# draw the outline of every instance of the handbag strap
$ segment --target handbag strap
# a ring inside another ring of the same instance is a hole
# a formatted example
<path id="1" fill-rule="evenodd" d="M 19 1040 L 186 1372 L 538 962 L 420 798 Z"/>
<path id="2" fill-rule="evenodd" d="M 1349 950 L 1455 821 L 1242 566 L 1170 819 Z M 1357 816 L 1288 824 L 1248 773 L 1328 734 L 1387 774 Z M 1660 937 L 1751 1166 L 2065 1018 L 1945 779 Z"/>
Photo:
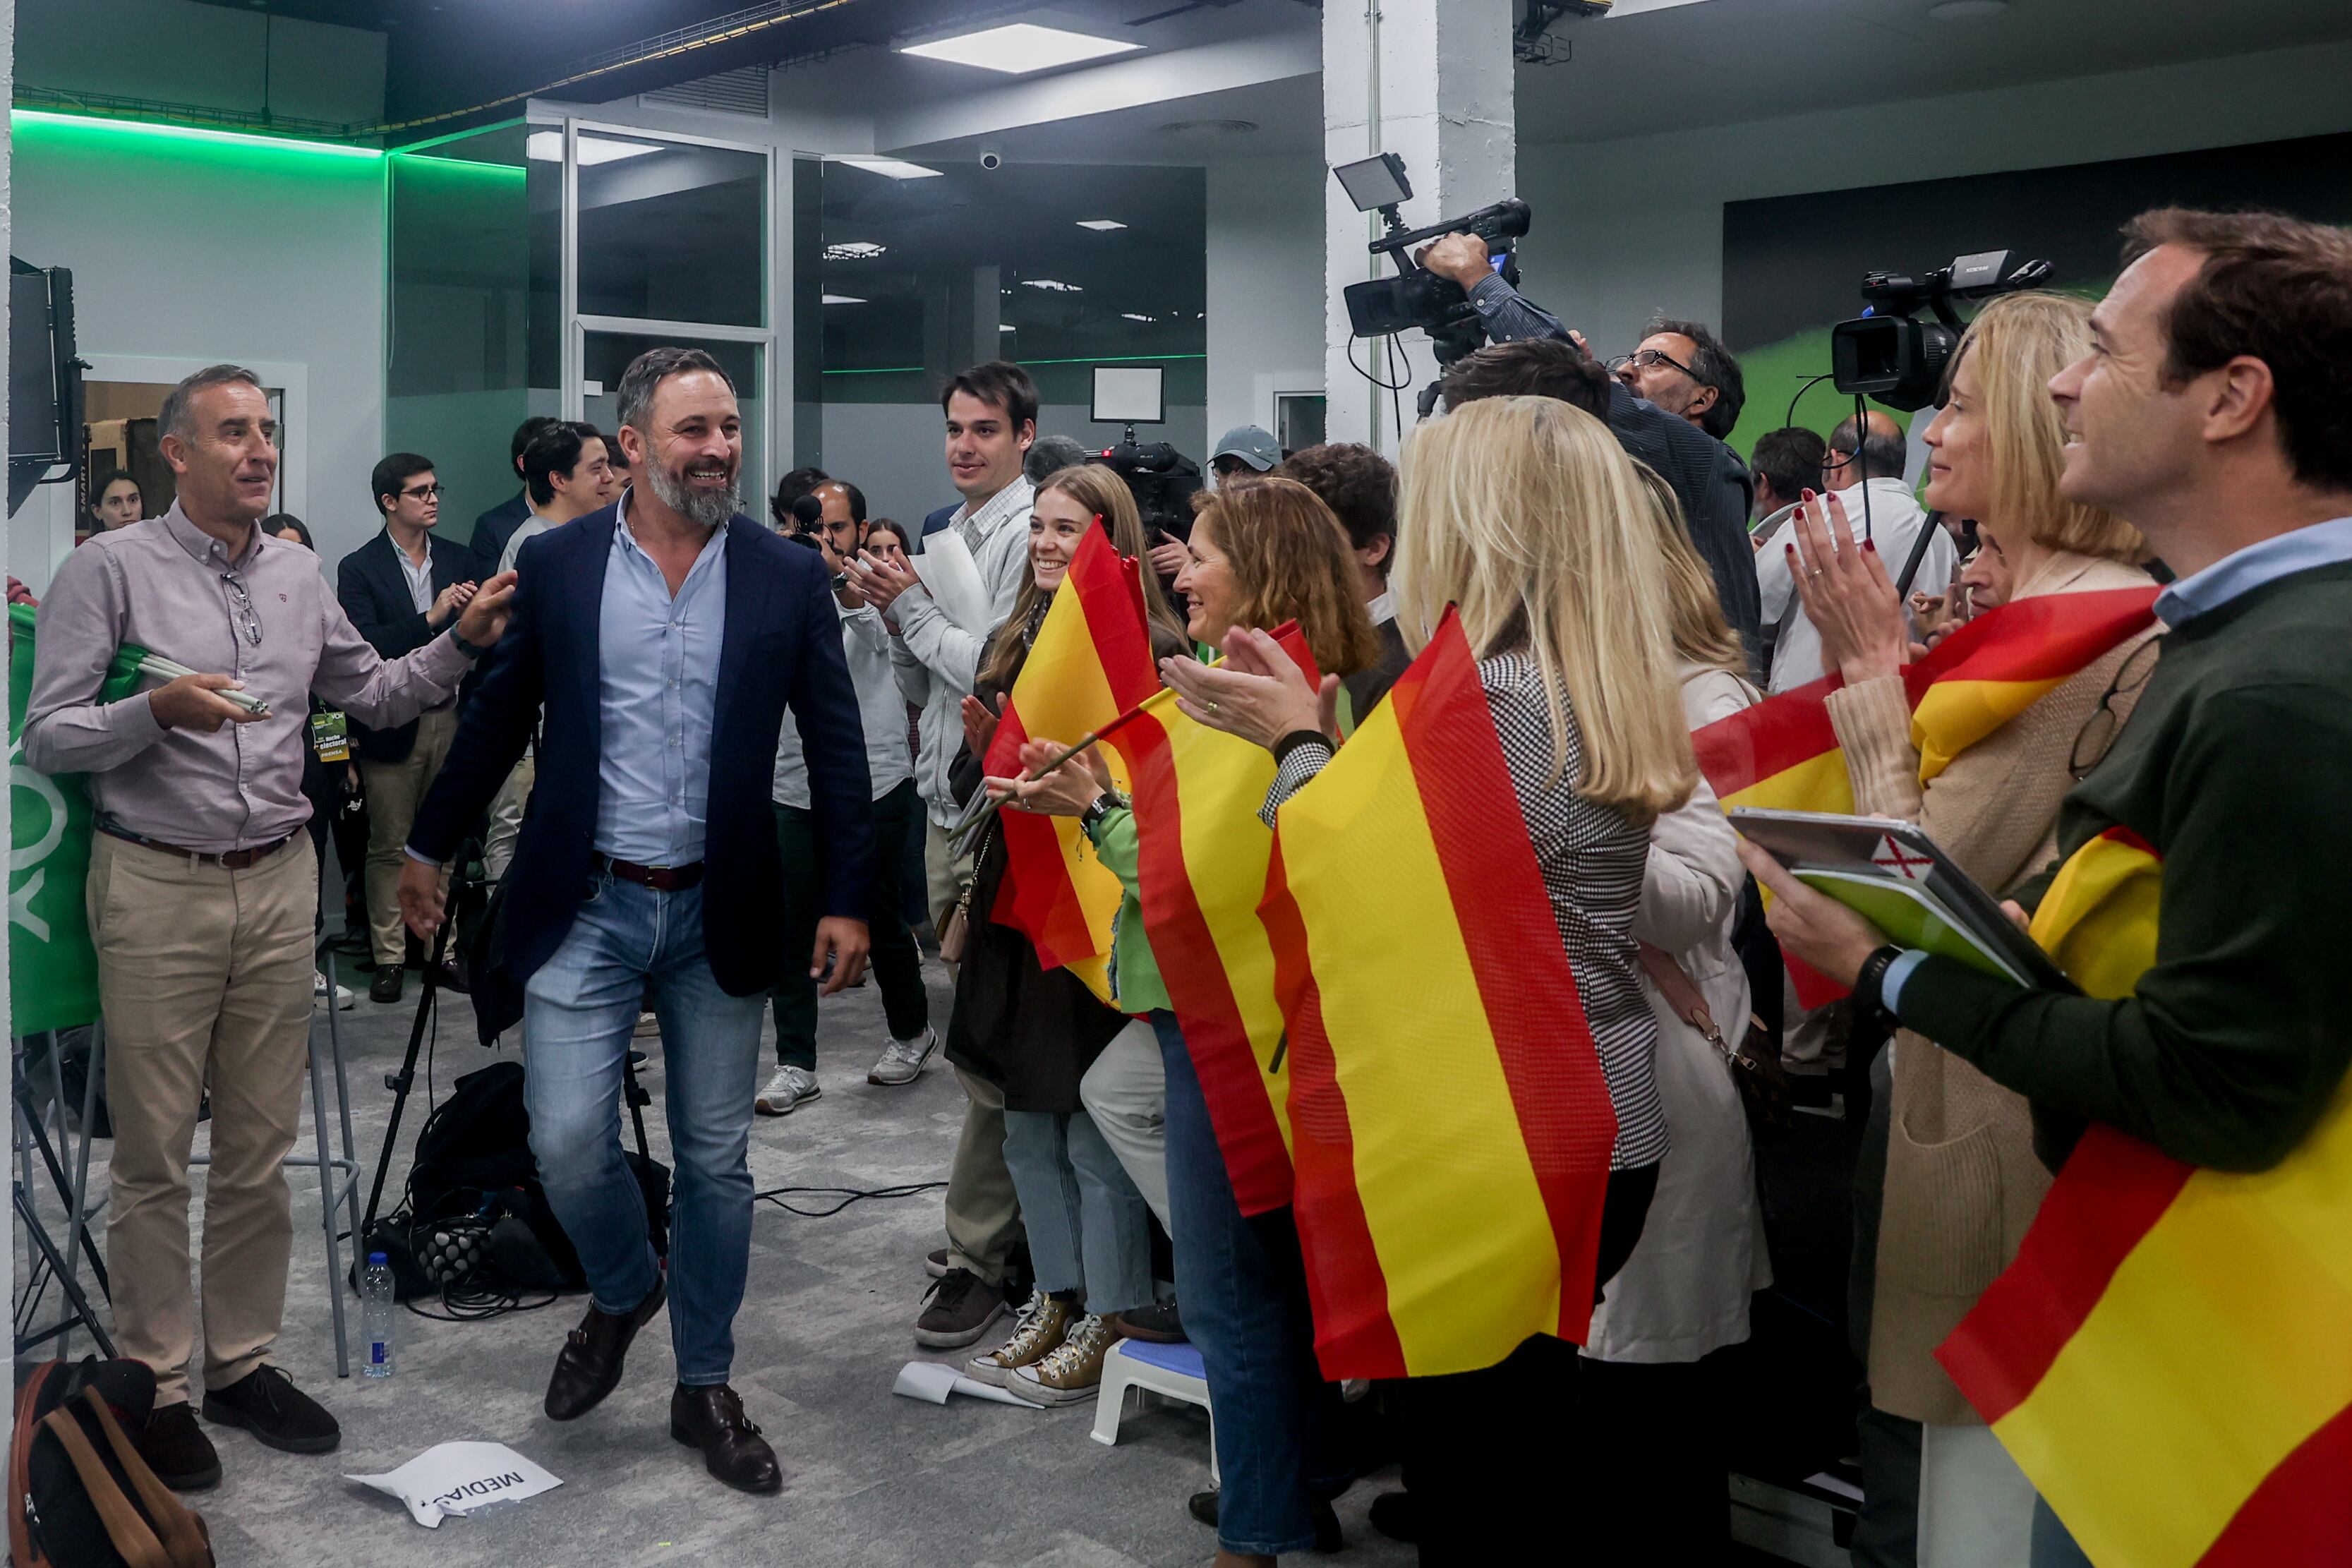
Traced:
<path id="1" fill-rule="evenodd" d="M 161 1536 L 173 1568 L 201 1568 L 214 1560 L 202 1523 L 161 1480 L 137 1451 L 107 1404 L 94 1388 L 85 1387 L 81 1394 L 94 1412 L 101 1432 Z"/>
<path id="2" fill-rule="evenodd" d="M 74 1468 L 111 1544 L 131 1568 L 173 1568 L 160 1540 L 133 1507 L 68 1411 L 61 1407 L 50 1412 L 40 1424 L 58 1439 Z"/>
<path id="3" fill-rule="evenodd" d="M 1700 992 L 1671 954 L 1648 942 L 1638 943 L 1640 962 L 1675 1014 L 1708 1041 L 1727 1062 L 1736 1055 L 1713 1017 Z"/>

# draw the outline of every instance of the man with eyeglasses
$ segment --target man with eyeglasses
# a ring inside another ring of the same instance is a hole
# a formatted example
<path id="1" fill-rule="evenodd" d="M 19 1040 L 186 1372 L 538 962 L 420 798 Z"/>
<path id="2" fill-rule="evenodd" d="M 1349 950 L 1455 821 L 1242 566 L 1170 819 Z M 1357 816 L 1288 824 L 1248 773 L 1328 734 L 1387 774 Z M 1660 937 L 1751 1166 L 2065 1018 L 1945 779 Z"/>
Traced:
<path id="1" fill-rule="evenodd" d="M 1761 624 L 1753 556 L 1746 532 L 1752 495 L 1748 468 L 1727 447 L 1692 421 L 1661 407 L 1620 380 L 1610 387 L 1605 422 L 1628 454 L 1645 462 L 1665 479 L 1682 506 L 1688 536 L 1711 570 L 1727 618 L 1760 669 Z M 1494 345 L 1548 339 L 1569 342 L 1588 358 L 1593 357 L 1583 337 L 1525 299 L 1492 268 L 1486 245 L 1478 236 L 1456 233 L 1445 236 L 1416 254 L 1425 269 L 1461 285 Z"/>
<path id="2" fill-rule="evenodd" d="M 1728 439 L 1744 405 L 1744 381 L 1737 361 L 1716 335 L 1697 321 L 1662 318 L 1655 320 L 1633 353 L 1611 361 L 1607 368 L 1636 395 L 1691 423 L 1719 441 Z"/>
<path id="3" fill-rule="evenodd" d="M 38 615 L 34 674 L 22 738 L 26 763 L 42 773 L 84 773 L 96 816 L 87 899 L 107 1031 L 109 1100 L 114 1132 L 109 1229 L 114 1326 L 121 1352 L 156 1369 L 159 1405 L 133 1440 L 164 1482 L 185 1490 L 216 1482 L 221 1461 L 187 1403 L 196 1313 L 191 1298 L 188 1158 L 208 1073 L 213 1104 L 202 1264 L 206 1421 L 247 1428 L 264 1445 L 296 1453 L 327 1452 L 340 1441 L 336 1422 L 268 1361 L 283 1313 L 291 1237 L 289 1192 L 279 1164 L 295 1141 L 312 1008 L 316 865 L 302 785 L 310 694 L 386 729 L 450 699 L 473 658 L 503 632 L 513 579 L 487 583 L 447 628 L 394 662 L 380 658 L 330 595 L 313 555 L 257 526 L 270 508 L 278 461 L 268 400 L 253 372 L 223 364 L 194 374 L 166 395 L 157 424 L 179 497 L 164 515 L 95 537 L 63 562 Z M 102 694 L 110 666 L 128 643 L 203 671 L 109 702 Z"/>
<path id="4" fill-rule="evenodd" d="M 467 547 L 436 535 L 442 489 L 429 458 L 402 451 L 383 458 L 372 471 L 371 490 L 385 527 L 375 538 L 343 558 L 338 570 L 338 598 L 361 635 L 385 658 L 398 658 L 427 642 L 448 626 L 474 595 L 482 564 Z M 404 847 L 419 804 L 444 763 L 457 727 L 455 697 L 397 728 L 377 728 L 353 719 L 352 732 L 367 800 L 369 847 L 364 879 L 374 972 L 368 994 L 376 1003 L 400 1000 L 407 943 L 397 899 L 397 883 L 405 864 Z"/>

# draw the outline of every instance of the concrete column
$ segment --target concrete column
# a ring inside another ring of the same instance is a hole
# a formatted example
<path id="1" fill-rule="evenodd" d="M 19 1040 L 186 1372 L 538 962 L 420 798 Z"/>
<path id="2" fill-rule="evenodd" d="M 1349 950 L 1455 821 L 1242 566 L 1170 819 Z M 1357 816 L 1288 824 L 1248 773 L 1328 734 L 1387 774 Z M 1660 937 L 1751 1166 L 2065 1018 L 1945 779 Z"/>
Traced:
<path id="1" fill-rule="evenodd" d="M 1323 9 L 1325 154 L 1333 165 L 1391 151 L 1403 157 L 1415 195 L 1401 211 L 1408 227 L 1422 227 L 1513 195 L 1516 168 L 1511 0 L 1328 0 Z M 1397 445 L 1395 400 L 1350 366 L 1349 318 L 1339 291 L 1348 283 L 1396 271 L 1391 262 L 1368 257 L 1363 247 L 1381 231 L 1378 215 L 1357 213 L 1337 182 L 1326 176 L 1326 378 L 1330 440 L 1365 441 L 1392 455 Z M 1435 374 L 1434 356 L 1423 334 L 1412 332 L 1401 339 L 1413 384 L 1400 395 L 1404 428 L 1412 424 L 1414 391 Z M 1399 379 L 1379 342 L 1354 343 L 1354 361 L 1389 381 Z"/>

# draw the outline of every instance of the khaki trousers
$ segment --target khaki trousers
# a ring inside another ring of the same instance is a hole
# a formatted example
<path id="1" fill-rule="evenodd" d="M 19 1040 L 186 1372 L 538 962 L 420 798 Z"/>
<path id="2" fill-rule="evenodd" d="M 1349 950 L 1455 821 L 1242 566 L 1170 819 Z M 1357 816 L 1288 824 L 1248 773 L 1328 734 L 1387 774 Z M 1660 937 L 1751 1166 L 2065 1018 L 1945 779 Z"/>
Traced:
<path id="1" fill-rule="evenodd" d="M 400 966 L 405 952 L 404 929 L 397 900 L 397 885 L 406 862 L 405 845 L 419 805 L 445 763 L 457 726 L 455 707 L 421 714 L 414 744 L 407 757 L 397 763 L 359 762 L 366 794 L 370 830 L 364 882 L 374 961 L 379 965 Z"/>
<path id="2" fill-rule="evenodd" d="M 494 884 L 502 878 L 511 863 L 524 812 L 535 781 L 535 755 L 526 752 L 495 797 L 489 809 L 489 821 L 484 846 L 484 862 L 487 878 Z"/>
<path id="3" fill-rule="evenodd" d="M 965 1268 L 992 1286 L 1001 1282 L 1010 1258 L 1022 1235 L 1019 1203 L 1003 1153 L 1005 1130 L 1003 1095 L 998 1087 L 959 1068 L 955 1072 L 967 1095 L 967 1111 L 951 1166 L 944 1204 L 950 1267 Z M 927 902 L 938 932 L 974 874 L 971 857 L 950 855 L 948 831 L 925 816 L 925 859 Z"/>
<path id="4" fill-rule="evenodd" d="M 146 1362 L 157 1372 L 159 1405 L 186 1401 L 195 1326 L 190 1277 L 188 1163 L 208 1066 L 213 1104 L 202 1276 L 205 1386 L 215 1390 L 240 1380 L 262 1364 L 281 1324 L 291 1246 L 290 1194 L 280 1165 L 297 1138 L 312 1012 L 314 916 L 319 898 L 315 851 L 308 833 L 244 871 L 205 865 L 97 834 L 86 896 L 107 1031 L 107 1096 L 115 1135 L 108 1238 L 117 1341 L 123 1355 Z"/>

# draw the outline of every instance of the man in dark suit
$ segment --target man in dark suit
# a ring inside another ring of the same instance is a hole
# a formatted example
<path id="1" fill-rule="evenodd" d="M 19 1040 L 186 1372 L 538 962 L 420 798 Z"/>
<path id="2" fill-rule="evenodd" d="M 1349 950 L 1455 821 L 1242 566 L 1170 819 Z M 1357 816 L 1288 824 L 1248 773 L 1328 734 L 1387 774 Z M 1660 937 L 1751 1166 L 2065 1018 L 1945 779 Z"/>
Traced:
<path id="1" fill-rule="evenodd" d="M 502 559 L 506 544 L 516 529 L 532 515 L 527 486 L 512 497 L 478 515 L 469 546 L 488 570 Z M 534 416 L 520 423 L 510 440 L 510 460 L 518 479 L 523 479 L 524 456 L 534 438 L 560 421 L 546 416 Z"/>
<path id="2" fill-rule="evenodd" d="M 412 453 L 393 453 L 375 465 L 370 486 L 385 527 L 379 535 L 343 558 L 338 569 L 338 599 L 359 633 L 388 661 L 428 643 L 456 619 L 488 571 L 465 546 L 436 535 L 442 491 L 430 459 Z M 402 851 L 418 805 L 441 767 L 456 729 L 455 699 L 428 710 L 408 724 L 381 731 L 352 721 L 352 729 L 368 804 L 370 832 L 365 886 L 374 972 L 369 996 L 381 1004 L 399 1001 L 405 946 L 395 889 L 405 859 Z"/>
<path id="3" fill-rule="evenodd" d="M 580 1254 L 593 1305 L 557 1358 L 544 1407 L 558 1421 L 583 1415 L 618 1384 L 630 1340 L 667 1299 L 640 1190 L 620 1152 L 617 1094 L 641 999 L 650 989 L 666 1056 L 667 1110 L 677 1180 L 667 1275 L 676 1376 L 670 1433 L 701 1450 L 709 1473 L 736 1489 L 766 1494 L 782 1485 L 777 1460 L 731 1389 L 732 1329 L 748 1270 L 753 1188 L 745 1158 L 760 1072 L 763 1002 L 786 963 L 806 963 L 830 994 L 854 982 L 866 965 L 873 835 L 863 735 L 824 561 L 736 511 L 742 436 L 732 384 L 704 352 L 662 347 L 638 356 L 618 387 L 619 438 L 639 479 L 612 506 L 527 541 L 519 554 L 516 615 L 463 714 L 448 765 L 416 818 L 399 892 L 410 929 L 430 933 L 444 916 L 439 872 L 538 730 L 539 777 L 508 876 L 506 961 L 524 984 L 530 1139 L 551 1206 Z M 803 741 L 816 838 L 828 848 L 812 901 L 821 912 L 812 953 L 784 952 L 785 889 L 770 794 L 782 721 L 789 705 Z"/>

